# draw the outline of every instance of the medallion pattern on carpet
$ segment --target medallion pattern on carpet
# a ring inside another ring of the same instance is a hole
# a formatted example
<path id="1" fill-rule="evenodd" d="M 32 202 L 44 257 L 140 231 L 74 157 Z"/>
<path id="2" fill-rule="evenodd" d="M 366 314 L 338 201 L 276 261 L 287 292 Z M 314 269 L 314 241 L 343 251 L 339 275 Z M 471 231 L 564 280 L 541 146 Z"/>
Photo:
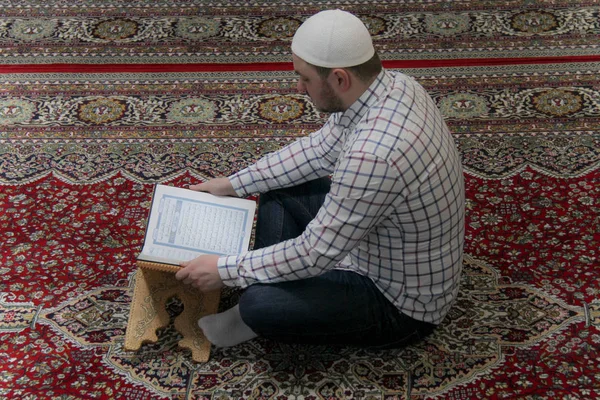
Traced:
<path id="1" fill-rule="evenodd" d="M 231 349 L 214 349 L 208 364 L 193 364 L 189 353 L 176 347 L 180 337 L 172 325 L 159 331 L 159 342 L 143 346 L 139 352 L 127 352 L 122 349 L 135 268 L 135 257 L 141 245 L 152 186 L 118 175 L 96 183 L 75 184 L 47 176 L 34 182 L 4 187 L 0 199 L 0 217 L 2 269 L 0 275 L 0 351 L 10 356 L 0 369 L 0 394 L 10 398 L 27 398 L 43 383 L 52 388 L 40 398 L 64 396 L 105 398 L 286 399 L 406 398 L 493 399 L 524 396 L 553 399 L 569 395 L 590 398 L 600 395 L 593 382 L 600 373 L 597 362 L 600 346 L 600 281 L 596 278 L 600 231 L 597 222 L 600 217 L 600 171 L 569 179 L 547 176 L 528 168 L 512 176 L 493 180 L 467 176 L 467 248 L 460 297 L 441 326 L 426 341 L 402 350 L 381 351 L 313 346 L 290 346 L 259 339 Z M 181 187 L 202 178 L 185 173 L 167 182 Z M 236 303 L 239 291 L 229 288 L 223 295 L 222 310 Z M 174 298 L 168 307 L 173 319 L 181 310 L 181 304 Z"/>
<path id="2" fill-rule="evenodd" d="M 314 1 L 299 3 L 282 1 L 273 3 L 185 1 L 175 2 L 164 0 L 152 2 L 67 2 L 55 0 L 49 2 L 34 1 L 27 4 L 8 4 L 0 11 L 0 53 L 5 64 L 78 63 L 197 63 L 290 62 L 290 44 L 294 31 L 309 16 L 322 9 L 341 8 L 357 14 L 369 28 L 382 59 L 444 59 L 597 55 L 597 35 L 600 30 L 598 3 L 593 1 L 558 2 L 548 0 L 528 1 L 491 1 L 449 2 L 445 1 L 353 2 Z"/>

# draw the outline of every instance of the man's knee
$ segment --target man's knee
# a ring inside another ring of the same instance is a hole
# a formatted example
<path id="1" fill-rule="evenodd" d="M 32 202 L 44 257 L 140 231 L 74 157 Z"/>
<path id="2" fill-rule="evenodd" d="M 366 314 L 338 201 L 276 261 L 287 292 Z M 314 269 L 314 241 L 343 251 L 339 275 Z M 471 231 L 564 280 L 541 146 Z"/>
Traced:
<path id="1" fill-rule="evenodd" d="M 239 308 L 242 319 L 250 328 L 260 335 L 264 335 L 269 326 L 281 316 L 281 309 L 271 286 L 264 284 L 256 284 L 247 288 L 241 296 L 239 302 Z"/>

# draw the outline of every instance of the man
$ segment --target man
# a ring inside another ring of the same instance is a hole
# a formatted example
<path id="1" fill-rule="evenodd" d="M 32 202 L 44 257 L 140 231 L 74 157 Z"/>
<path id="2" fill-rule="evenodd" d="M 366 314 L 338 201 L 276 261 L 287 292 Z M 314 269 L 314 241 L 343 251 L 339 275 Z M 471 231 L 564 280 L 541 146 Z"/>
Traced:
<path id="1" fill-rule="evenodd" d="M 255 249 L 244 254 L 221 257 L 205 255 L 183 264 L 177 278 L 202 290 L 214 290 L 224 285 L 246 287 L 238 305 L 222 313 L 202 318 L 199 323 L 207 338 L 216 346 L 232 346 L 258 336 L 288 342 L 398 348 L 428 335 L 441 322 L 456 298 L 461 274 L 464 228 L 464 188 L 461 162 L 452 138 L 435 103 L 420 85 L 406 75 L 383 70 L 367 29 L 357 17 L 341 10 L 328 10 L 314 15 L 301 25 L 292 41 L 293 65 L 299 77 L 298 90 L 309 94 L 317 109 L 332 113 L 322 129 L 260 160 L 255 164 L 227 178 L 217 178 L 190 188 L 219 195 L 243 196 L 261 192 L 257 224 Z"/>

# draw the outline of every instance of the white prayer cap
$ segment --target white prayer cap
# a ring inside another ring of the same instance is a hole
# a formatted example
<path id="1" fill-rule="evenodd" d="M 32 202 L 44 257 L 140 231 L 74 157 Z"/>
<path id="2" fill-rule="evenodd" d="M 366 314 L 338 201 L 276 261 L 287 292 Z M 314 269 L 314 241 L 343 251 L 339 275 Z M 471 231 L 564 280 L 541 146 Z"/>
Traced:
<path id="1" fill-rule="evenodd" d="M 359 18 L 348 12 L 340 10 L 326 10 L 318 13 L 307 19 L 297 30 L 293 38 L 291 47 L 292 51 L 296 56 L 309 63 L 316 66 L 330 68 L 341 68 L 359 65 L 371 59 L 375 53 L 370 33 L 366 27 Z"/>

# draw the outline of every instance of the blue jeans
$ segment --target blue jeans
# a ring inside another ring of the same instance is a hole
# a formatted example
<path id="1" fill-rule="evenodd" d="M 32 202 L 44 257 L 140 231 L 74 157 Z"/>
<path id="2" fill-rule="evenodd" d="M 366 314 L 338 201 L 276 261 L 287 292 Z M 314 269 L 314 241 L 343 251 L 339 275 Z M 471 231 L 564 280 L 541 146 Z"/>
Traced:
<path id="1" fill-rule="evenodd" d="M 283 342 L 294 343 L 341 345 L 388 348 L 401 347 L 420 339 L 432 332 L 435 325 L 415 320 L 403 314 L 388 300 L 368 277 L 351 271 L 331 270 L 321 275 L 307 279 L 274 283 L 255 283 L 245 290 L 240 299 L 240 311 L 243 321 L 260 336 Z M 308 224 L 316 215 L 330 187 L 329 179 L 322 178 L 295 187 L 271 191 L 260 196 L 255 243 L 255 248 L 265 247 L 300 235 Z"/>

